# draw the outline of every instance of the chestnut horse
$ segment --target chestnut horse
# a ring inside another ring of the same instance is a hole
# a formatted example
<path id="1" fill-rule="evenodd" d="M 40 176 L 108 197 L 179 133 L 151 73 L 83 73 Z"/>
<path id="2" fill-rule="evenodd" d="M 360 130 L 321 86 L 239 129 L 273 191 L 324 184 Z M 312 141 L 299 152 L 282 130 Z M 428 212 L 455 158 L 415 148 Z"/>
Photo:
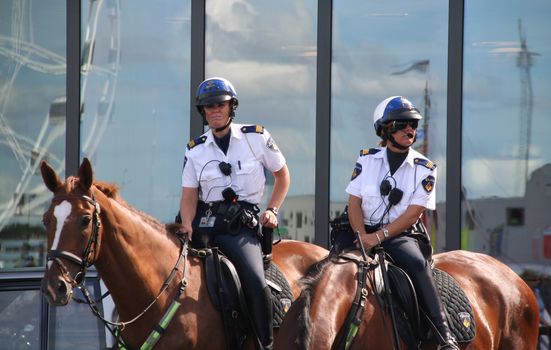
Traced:
<path id="1" fill-rule="evenodd" d="M 93 264 L 110 292 L 123 325 L 121 335 L 127 349 L 139 349 L 158 324 L 166 329 L 156 344 L 154 349 L 226 349 L 224 330 L 221 316 L 211 303 L 207 289 L 203 264 L 200 257 L 188 253 L 187 240 L 174 234 L 175 225 L 163 225 L 155 219 L 137 210 L 121 199 L 115 185 L 94 181 L 90 162 L 85 158 L 80 166 L 78 177 L 68 177 L 64 183 L 46 162 L 41 163 L 42 176 L 46 187 L 54 193 L 51 204 L 44 217 L 48 241 L 48 261 L 42 284 L 43 292 L 51 304 L 61 306 L 67 304 L 71 299 L 73 289 L 82 281 L 87 267 Z M 327 250 L 312 244 L 295 241 L 282 241 L 273 248 L 273 261 L 281 270 L 288 280 L 295 298 L 300 294 L 298 281 L 312 264 L 326 256 Z M 171 322 L 163 322 L 164 315 L 169 315 L 174 310 Z M 253 348 L 253 343 L 249 338 L 245 344 L 246 348 Z"/>
<path id="2" fill-rule="evenodd" d="M 435 266 L 451 275 L 466 293 L 472 307 L 475 318 L 476 331 L 474 339 L 468 343 L 460 344 L 461 349 L 478 350 L 536 350 L 538 336 L 538 307 L 535 296 L 527 284 L 506 265 L 491 257 L 483 254 L 459 250 L 434 255 Z M 329 257 L 312 266 L 311 270 L 304 279 L 305 287 L 300 297 L 293 303 L 280 328 L 280 336 L 274 345 L 279 349 L 335 349 L 343 326 L 356 292 L 358 268 L 358 262 L 362 260 L 361 255 L 356 251 L 348 253 L 353 258 Z M 380 350 L 395 349 L 394 345 L 391 318 L 382 310 L 372 284 L 373 278 L 367 278 L 366 288 L 368 293 L 360 325 L 349 349 Z M 436 344 L 425 344 L 422 349 L 436 349 Z M 406 349 L 406 344 L 401 342 L 400 349 Z"/>

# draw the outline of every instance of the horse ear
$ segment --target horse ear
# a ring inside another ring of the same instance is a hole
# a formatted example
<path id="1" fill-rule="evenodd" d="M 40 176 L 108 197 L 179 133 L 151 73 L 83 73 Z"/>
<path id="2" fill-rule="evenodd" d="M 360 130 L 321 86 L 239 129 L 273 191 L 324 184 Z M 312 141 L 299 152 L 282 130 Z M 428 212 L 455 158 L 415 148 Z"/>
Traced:
<path id="1" fill-rule="evenodd" d="M 80 186 L 86 191 L 88 191 L 91 186 L 93 182 L 93 173 L 91 164 L 88 158 L 84 158 L 79 169 Z"/>
<path id="2" fill-rule="evenodd" d="M 41 164 L 41 172 L 43 180 L 46 186 L 51 192 L 55 192 L 62 186 L 62 182 L 59 177 L 54 170 L 48 163 L 47 161 L 42 161 Z"/>

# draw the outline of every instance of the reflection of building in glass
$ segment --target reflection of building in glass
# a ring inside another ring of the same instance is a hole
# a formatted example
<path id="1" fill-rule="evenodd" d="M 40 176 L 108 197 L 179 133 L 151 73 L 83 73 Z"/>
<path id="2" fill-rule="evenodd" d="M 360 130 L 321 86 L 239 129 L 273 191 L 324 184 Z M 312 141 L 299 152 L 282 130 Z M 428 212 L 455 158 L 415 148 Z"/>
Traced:
<path id="1" fill-rule="evenodd" d="M 526 185 L 526 191 L 524 197 L 497 197 L 470 199 L 465 195 L 462 214 L 464 222 L 462 236 L 462 249 L 480 251 L 496 257 L 507 263 L 549 263 L 551 259 L 551 219 L 548 204 L 551 199 L 551 164 L 547 164 L 533 171 Z M 443 237 L 445 228 L 443 226 L 438 228 L 438 237 Z M 443 210 L 443 203 L 437 204 L 437 210 Z"/>
<path id="2" fill-rule="evenodd" d="M 10 268 L 33 267 L 45 264 L 44 263 L 45 251 L 45 240 L 37 238 L 28 240 L 16 239 L 3 239 L 0 249 L 0 268 Z"/>
<path id="3" fill-rule="evenodd" d="M 314 242 L 315 226 L 314 215 L 315 195 L 304 195 L 302 196 L 288 196 L 285 200 L 279 214 L 280 222 L 280 228 L 283 228 L 282 235 L 284 231 L 286 238 L 300 240 L 310 242 Z M 326 223 L 329 228 L 329 221 L 339 216 L 342 212 L 347 204 L 346 202 L 330 202 L 330 215 Z"/>

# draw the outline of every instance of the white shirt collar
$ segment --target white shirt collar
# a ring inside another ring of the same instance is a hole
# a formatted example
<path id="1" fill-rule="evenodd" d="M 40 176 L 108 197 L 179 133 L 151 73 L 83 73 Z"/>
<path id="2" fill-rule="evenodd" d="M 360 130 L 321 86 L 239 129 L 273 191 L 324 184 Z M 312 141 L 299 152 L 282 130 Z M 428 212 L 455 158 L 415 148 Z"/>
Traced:
<path id="1" fill-rule="evenodd" d="M 230 129 L 231 127 L 231 137 L 234 138 L 240 139 L 243 137 L 240 129 L 242 125 L 241 124 L 237 124 L 232 121 L 232 122 L 229 127 Z M 210 129 L 203 135 L 207 136 L 207 138 L 205 142 L 206 145 L 212 143 L 214 143 L 214 136 L 213 131 L 214 130 Z"/>

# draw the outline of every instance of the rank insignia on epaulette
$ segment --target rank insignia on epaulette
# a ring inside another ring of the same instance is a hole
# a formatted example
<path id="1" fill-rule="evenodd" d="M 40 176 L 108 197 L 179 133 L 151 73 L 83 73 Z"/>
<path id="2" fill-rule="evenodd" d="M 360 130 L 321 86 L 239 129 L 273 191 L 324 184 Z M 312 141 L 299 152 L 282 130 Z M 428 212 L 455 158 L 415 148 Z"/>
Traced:
<path id="1" fill-rule="evenodd" d="M 431 161 L 427 159 L 419 158 L 415 158 L 414 161 L 414 163 L 418 165 L 422 165 L 431 170 L 433 170 L 436 168 L 436 164 L 435 164 Z"/>
<path id="2" fill-rule="evenodd" d="M 188 142 L 187 146 L 188 150 L 190 150 L 194 147 L 205 142 L 207 140 L 207 136 L 203 136 L 196 138 Z"/>
<path id="3" fill-rule="evenodd" d="M 264 127 L 261 125 L 248 125 L 250 126 L 245 126 L 241 127 L 241 131 L 244 133 L 256 133 L 263 134 L 264 130 Z"/>
<path id="4" fill-rule="evenodd" d="M 432 175 L 428 175 L 425 179 L 422 180 L 422 185 L 426 192 L 429 193 L 433 190 L 435 183 L 435 179 Z"/>
<path id="5" fill-rule="evenodd" d="M 370 155 L 378 153 L 380 150 L 381 149 L 374 148 L 370 148 L 368 149 L 362 149 L 360 152 L 360 156 Z"/>
<path id="6" fill-rule="evenodd" d="M 350 181 L 354 180 L 355 178 L 361 174 L 362 170 L 362 165 L 360 163 L 356 163 L 354 169 L 352 173 L 351 179 Z"/>

